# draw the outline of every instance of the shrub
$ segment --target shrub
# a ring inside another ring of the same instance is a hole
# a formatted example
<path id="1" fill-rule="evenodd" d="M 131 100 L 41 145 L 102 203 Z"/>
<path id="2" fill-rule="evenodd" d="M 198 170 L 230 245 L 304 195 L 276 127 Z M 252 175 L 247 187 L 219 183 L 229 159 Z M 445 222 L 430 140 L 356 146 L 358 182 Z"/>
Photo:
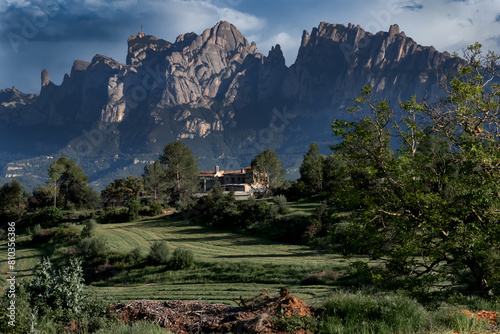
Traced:
<path id="1" fill-rule="evenodd" d="M 56 226 L 62 221 L 63 215 L 61 209 L 55 207 L 49 206 L 50 207 L 45 207 L 41 209 L 41 210 L 37 212 L 31 217 L 31 221 L 32 225 L 39 224 L 43 228 L 48 228 Z"/>
<path id="2" fill-rule="evenodd" d="M 127 222 L 129 217 L 128 213 L 128 209 L 123 209 L 108 207 L 106 207 L 101 213 L 99 221 L 99 223 L 104 224 L 114 224 L 118 223 Z"/>
<path id="3" fill-rule="evenodd" d="M 37 224 L 35 225 L 31 227 L 31 226 L 26 229 L 26 234 L 32 238 L 41 230 L 41 228 L 40 224 Z"/>
<path id="4" fill-rule="evenodd" d="M 33 244 L 42 244 L 46 243 L 50 241 L 54 235 L 54 232 L 50 229 L 37 229 L 37 231 L 33 234 L 31 242 Z M 35 226 L 39 226 L 41 225 L 37 225 Z"/>
<path id="5" fill-rule="evenodd" d="M 154 243 L 151 246 L 148 256 L 148 262 L 151 264 L 166 264 L 168 263 L 170 250 L 166 242 L 164 241 L 158 241 Z"/>
<path id="6" fill-rule="evenodd" d="M 87 221 L 86 221 L 82 230 L 81 235 L 82 238 L 86 238 L 94 236 L 97 225 L 97 223 L 95 219 L 91 219 Z"/>
<path id="7" fill-rule="evenodd" d="M 141 203 L 139 199 L 131 199 L 126 202 L 127 212 L 128 218 L 127 216 L 128 221 L 135 221 L 139 216 L 139 211 L 141 207 Z"/>
<path id="8" fill-rule="evenodd" d="M 27 284 L 23 282 L 16 281 L 15 312 L 15 327 L 13 327 L 8 324 L 11 320 L 8 316 L 9 313 L 8 308 L 12 299 L 8 297 L 8 289 L 0 298 L 0 308 L 3 312 L 0 312 L 0 333 L 21 334 L 29 333 L 32 320 L 33 309 L 29 304 L 29 295 L 26 290 Z"/>
<path id="9" fill-rule="evenodd" d="M 67 241 L 79 239 L 80 235 L 80 231 L 78 227 L 76 225 L 69 223 L 62 223 L 55 231 L 55 239 L 56 239 L 61 242 L 67 242 Z"/>
<path id="10" fill-rule="evenodd" d="M 81 265 L 81 260 L 77 259 L 70 259 L 69 265 L 56 271 L 49 259 L 44 259 L 39 265 L 35 272 L 35 279 L 28 285 L 28 290 L 31 296 L 32 306 L 45 311 L 47 307 L 53 310 L 60 308 L 73 314 L 77 314 L 81 312 L 83 303 L 86 297 L 84 290 L 84 286 L 83 271 Z"/>
<path id="11" fill-rule="evenodd" d="M 157 202 L 153 202 L 148 206 L 150 207 L 150 211 L 153 216 L 157 216 L 162 214 L 163 212 L 163 207 L 161 203 Z"/>
<path id="12" fill-rule="evenodd" d="M 191 200 L 185 199 L 179 199 L 179 200 L 175 202 L 175 208 L 180 212 L 189 210 L 193 207 L 195 203 Z"/>
<path id="13" fill-rule="evenodd" d="M 127 260 L 133 263 L 136 263 L 142 260 L 143 260 L 144 256 L 142 249 L 140 247 L 136 247 L 127 254 Z"/>
<path id="14" fill-rule="evenodd" d="M 309 315 L 305 315 L 293 314 L 289 316 L 283 315 L 272 319 L 272 323 L 280 330 L 284 331 L 288 333 L 293 333 L 297 332 L 301 330 L 310 333 L 315 333 L 317 329 L 318 323 L 317 319 Z"/>
<path id="15" fill-rule="evenodd" d="M 188 268 L 194 263 L 194 257 L 193 253 L 190 249 L 180 248 L 176 248 L 169 263 L 169 267 L 172 269 L 177 270 Z"/>
<path id="16" fill-rule="evenodd" d="M 82 253 L 87 256 L 102 257 L 106 256 L 110 250 L 109 245 L 103 237 L 93 237 L 89 238 L 82 239 L 80 243 L 79 248 Z"/>
<path id="17" fill-rule="evenodd" d="M 278 195 L 274 197 L 274 202 L 278 207 L 278 212 L 281 214 L 286 214 L 288 210 L 287 205 L 286 207 L 287 201 L 287 200 L 285 196 L 283 195 Z"/>

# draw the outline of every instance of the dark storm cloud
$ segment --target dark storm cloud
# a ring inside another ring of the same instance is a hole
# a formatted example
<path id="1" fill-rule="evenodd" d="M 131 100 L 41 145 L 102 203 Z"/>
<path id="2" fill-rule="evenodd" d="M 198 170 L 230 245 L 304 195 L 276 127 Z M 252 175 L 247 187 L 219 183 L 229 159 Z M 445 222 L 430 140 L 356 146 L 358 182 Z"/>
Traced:
<path id="1" fill-rule="evenodd" d="M 221 7 L 208 0 L 116 0 L 112 1 L 90 0 L 9 0 L 10 6 L 0 1 L 0 89 L 14 85 L 25 92 L 38 93 L 40 72 L 44 68 L 50 72 L 52 81 L 57 84 L 61 82 L 64 74 L 70 71 L 73 60 L 80 59 L 90 61 L 95 54 L 103 54 L 124 63 L 127 51 L 127 38 L 138 32 L 143 24 L 146 33 L 172 41 L 180 34 L 193 31 L 199 33 L 223 19 L 232 22 L 244 33 L 264 24 L 254 15 L 244 13 L 232 7 Z M 239 0 L 228 0 L 235 6 Z"/>
<path id="2" fill-rule="evenodd" d="M 118 1 L 110 1 L 109 5 L 89 6 L 84 2 L 80 1 L 32 1 L 27 5 L 22 7 L 12 6 L 8 7 L 1 15 L 2 24 L 0 28 L 0 35 L 10 42 L 17 37 L 20 40 L 57 42 L 78 40 L 87 41 L 101 41 L 119 37 L 121 32 L 129 26 L 131 22 L 137 21 L 141 12 L 139 4 L 132 4 L 124 10 L 112 5 Z"/>

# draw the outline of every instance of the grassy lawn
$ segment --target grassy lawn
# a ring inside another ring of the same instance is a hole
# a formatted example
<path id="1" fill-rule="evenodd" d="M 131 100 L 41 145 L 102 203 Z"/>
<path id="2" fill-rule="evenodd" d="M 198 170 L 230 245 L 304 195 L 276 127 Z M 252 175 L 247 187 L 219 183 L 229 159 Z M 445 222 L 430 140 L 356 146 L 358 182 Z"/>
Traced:
<path id="1" fill-rule="evenodd" d="M 314 250 L 304 246 L 279 243 L 256 237 L 213 229 L 183 220 L 181 216 L 172 215 L 158 218 L 149 218 L 136 222 L 100 225 L 97 229 L 97 235 L 102 236 L 114 251 L 127 252 L 139 246 L 145 254 L 153 242 L 164 239 L 172 250 L 178 247 L 183 247 L 192 250 L 198 264 L 191 269 L 180 271 L 169 271 L 161 266 L 133 269 L 118 273 L 111 280 L 93 283 L 94 289 L 101 295 L 106 295 L 112 301 L 126 301 L 138 299 L 155 299 L 159 300 L 172 299 L 194 300 L 201 299 L 206 301 L 230 303 L 232 299 L 250 297 L 267 290 L 271 294 L 278 290 L 282 284 L 299 297 L 311 303 L 321 302 L 332 291 L 332 287 L 324 286 L 301 286 L 300 281 L 303 276 L 310 273 L 316 273 L 326 269 L 344 272 L 350 263 L 341 256 Z M 309 210 L 315 210 L 313 205 Z M 303 211 L 304 207 L 296 209 Z"/>
<path id="2" fill-rule="evenodd" d="M 233 283 L 229 284 L 219 283 L 187 284 L 183 283 L 165 284 L 160 283 L 158 284 L 150 284 L 92 287 L 90 291 L 94 294 L 108 298 L 111 302 L 124 302 L 143 299 L 152 300 L 200 300 L 217 303 L 223 303 L 236 305 L 232 300 L 239 300 L 240 297 L 245 298 L 250 298 L 255 296 L 260 293 L 267 293 L 274 296 L 280 287 L 280 284 L 238 283 Z M 303 300 L 309 305 L 320 305 L 331 294 L 332 290 L 330 287 L 322 286 L 287 286 L 291 294 Z"/>
<path id="3" fill-rule="evenodd" d="M 22 236 L 16 240 L 16 257 L 15 272 L 17 272 L 16 279 L 30 279 L 32 274 L 31 269 L 38 264 L 40 260 L 46 253 L 43 248 L 33 248 L 22 246 L 23 241 L 27 240 L 27 236 Z M 8 277 L 7 272 L 10 272 L 8 263 L 7 252 L 7 242 L 0 242 L 0 279 L 3 284 Z M 1 286 L 0 290 L 3 294 L 3 286 Z"/>
<path id="4" fill-rule="evenodd" d="M 206 301 L 230 303 L 232 299 L 250 297 L 265 291 L 273 295 L 283 284 L 294 294 L 310 303 L 316 304 L 329 295 L 334 287 L 323 285 L 300 286 L 301 279 L 308 274 L 329 270 L 344 272 L 349 265 L 348 261 L 339 255 L 322 252 L 303 246 L 275 242 L 262 238 L 225 231 L 217 230 L 185 220 L 179 214 L 161 217 L 147 218 L 134 222 L 98 225 L 95 235 L 105 239 L 111 250 L 126 253 L 138 247 L 146 254 L 151 244 L 159 240 L 166 240 L 172 252 L 177 247 L 189 248 L 194 254 L 196 265 L 189 269 L 178 271 L 168 270 L 163 266 L 134 267 L 120 270 L 111 278 L 105 281 L 94 282 L 91 290 L 103 296 L 107 296 L 110 301 L 127 301 L 139 299 L 149 299 L 162 300 L 173 299 L 194 300 L 201 299 Z M 27 248 L 17 244 L 17 267 L 18 277 L 27 278 L 31 275 L 31 270 L 46 253 L 43 248 Z M 317 205 L 310 203 L 294 203 L 290 209 L 289 215 L 310 215 Z M 0 273 L 4 283 L 8 267 L 6 256 L 0 256 Z M 7 246 L 4 241 L 0 246 L 0 252 L 7 255 Z M 55 259 L 62 257 L 55 246 L 56 252 L 51 256 Z M 29 237 L 24 236 L 17 240 L 21 242 Z"/>
<path id="5" fill-rule="evenodd" d="M 115 224 L 98 225 L 97 234 L 103 236 L 108 241 L 111 248 L 117 251 L 126 252 L 140 246 L 145 252 L 153 242 L 159 240 L 165 240 L 172 248 L 183 247 L 191 249 L 198 261 L 221 262 L 249 262 L 314 266 L 318 264 L 330 264 L 341 267 L 348 266 L 346 260 L 339 255 L 316 251 L 304 246 L 284 244 L 271 241 L 261 238 L 212 229 L 208 227 L 192 224 L 177 217 L 169 216 L 160 218 L 146 219 L 138 222 Z"/>

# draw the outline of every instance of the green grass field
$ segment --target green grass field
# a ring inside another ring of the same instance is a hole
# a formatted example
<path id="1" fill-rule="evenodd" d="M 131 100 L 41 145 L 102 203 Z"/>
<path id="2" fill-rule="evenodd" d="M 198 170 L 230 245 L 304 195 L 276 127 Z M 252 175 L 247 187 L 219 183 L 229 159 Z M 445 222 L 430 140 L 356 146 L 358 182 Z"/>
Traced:
<path id="1" fill-rule="evenodd" d="M 345 259 L 338 255 L 316 251 L 304 246 L 284 244 L 246 235 L 216 230 L 206 227 L 192 224 L 187 221 L 168 216 L 161 218 L 147 219 L 137 222 L 116 224 L 98 225 L 97 234 L 105 238 L 113 250 L 124 252 L 130 251 L 136 247 L 140 247 L 146 250 L 154 241 L 165 240 L 172 248 L 183 247 L 191 249 L 195 255 L 195 258 L 201 261 L 249 262 L 314 266 L 318 264 L 332 263 L 342 267 L 347 265 Z"/>
<path id="2" fill-rule="evenodd" d="M 194 254 L 196 265 L 189 269 L 180 271 L 167 270 L 164 266 L 157 266 L 141 268 L 130 268 L 117 272 L 111 279 L 95 282 L 90 289 L 99 295 L 105 296 L 111 301 L 129 301 L 139 299 L 169 300 L 176 299 L 231 303 L 231 299 L 247 298 L 266 291 L 273 295 L 283 284 L 294 294 L 312 304 L 320 303 L 335 287 L 323 285 L 300 286 L 301 279 L 304 275 L 329 270 L 345 272 L 350 262 L 338 255 L 314 250 L 308 247 L 276 242 L 252 236 L 213 229 L 184 220 L 179 214 L 152 218 L 145 218 L 136 222 L 97 225 L 96 236 L 104 238 L 112 251 L 126 253 L 139 246 L 145 256 L 151 244 L 159 240 L 166 240 L 172 252 L 177 247 L 189 248 Z M 31 270 L 46 253 L 42 248 L 28 248 L 22 246 L 22 241 L 30 239 L 25 236 L 20 238 L 21 245 L 17 246 L 17 260 L 16 267 L 19 278 L 30 278 Z M 305 203 L 292 206 L 289 214 L 298 214 L 307 215 L 313 212 L 316 205 Z M 4 283 L 8 267 L 6 256 L 0 256 L 0 269 Z M 7 255 L 7 246 L 4 241 L 0 246 L 0 252 Z M 55 259 L 62 257 L 57 251 L 51 256 Z"/>
<path id="3" fill-rule="evenodd" d="M 242 298 L 250 298 L 262 293 L 267 293 L 273 296 L 277 294 L 280 284 L 240 283 L 233 283 L 229 284 L 219 283 L 193 284 L 176 283 L 172 284 L 142 284 L 114 286 L 93 287 L 89 290 L 93 293 L 106 298 L 113 302 L 123 302 L 146 299 L 149 300 L 201 300 L 209 302 L 230 304 L 235 305 L 233 301 Z M 331 294 L 332 290 L 330 287 L 322 286 L 286 286 L 293 295 L 302 299 L 309 305 L 321 305 L 324 300 Z"/>
<path id="4" fill-rule="evenodd" d="M 25 240 L 27 240 L 27 236 L 22 236 L 16 240 L 16 257 L 15 272 L 17 272 L 17 279 L 30 279 L 32 272 L 32 268 L 37 265 L 41 258 L 46 255 L 46 251 L 42 248 L 34 248 L 26 247 L 22 245 Z M 0 277 L 4 283 L 7 276 L 7 272 L 12 272 L 9 268 L 7 254 L 7 242 L 0 242 Z"/>
<path id="5" fill-rule="evenodd" d="M 194 224 L 184 220 L 179 216 L 167 216 L 126 223 L 99 225 L 97 229 L 97 235 L 102 236 L 114 251 L 127 252 L 139 246 L 145 254 L 153 242 L 164 239 L 172 250 L 178 247 L 190 248 L 195 256 L 196 261 L 203 264 L 185 271 L 177 272 L 163 270 L 161 266 L 149 269 L 133 270 L 118 274 L 110 281 L 96 283 L 94 289 L 101 295 L 106 295 L 112 301 L 126 301 L 138 299 L 180 299 L 230 303 L 232 299 L 250 297 L 266 291 L 273 293 L 280 288 L 280 284 L 284 284 L 290 291 L 308 302 L 316 304 L 328 296 L 333 287 L 323 286 L 300 286 L 300 280 L 305 274 L 319 272 L 326 269 L 345 271 L 349 265 L 348 261 L 339 255 L 316 251 L 304 246 L 284 244 L 257 237 L 217 230 Z"/>

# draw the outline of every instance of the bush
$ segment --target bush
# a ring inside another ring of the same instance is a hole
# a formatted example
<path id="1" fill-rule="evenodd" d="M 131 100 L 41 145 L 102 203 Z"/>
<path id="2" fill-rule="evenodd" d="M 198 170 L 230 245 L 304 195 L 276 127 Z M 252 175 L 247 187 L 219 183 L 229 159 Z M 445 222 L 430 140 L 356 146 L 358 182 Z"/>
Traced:
<path id="1" fill-rule="evenodd" d="M 133 199 L 127 200 L 126 205 L 127 209 L 128 221 L 135 221 L 139 216 L 139 211 L 141 207 L 141 203 L 139 199 Z"/>
<path id="2" fill-rule="evenodd" d="M 29 303 L 29 295 L 26 289 L 28 285 L 23 282 L 16 281 L 15 312 L 15 327 L 13 327 L 8 324 L 11 320 L 8 316 L 11 298 L 8 297 L 8 289 L 6 292 L 0 299 L 0 308 L 3 312 L 0 312 L 0 333 L 21 334 L 29 333 L 30 331 L 33 310 Z"/>
<path id="3" fill-rule="evenodd" d="M 54 235 L 54 232 L 50 229 L 36 229 L 32 237 L 31 243 L 34 244 L 43 244 L 47 243 L 51 240 Z M 38 224 L 34 226 L 41 226 Z"/>
<path id="4" fill-rule="evenodd" d="M 39 224 L 43 228 L 48 228 L 56 226 L 62 221 L 63 215 L 61 209 L 55 207 L 49 206 L 51 207 L 44 207 L 39 211 L 34 214 L 31 218 L 31 224 L 34 225 Z"/>
<path id="5" fill-rule="evenodd" d="M 29 284 L 28 289 L 31 299 L 31 305 L 41 310 L 46 310 L 47 307 L 53 310 L 60 308 L 72 314 L 79 314 L 82 310 L 82 306 L 85 299 L 83 272 L 81 265 L 81 260 L 77 259 L 70 259 L 69 265 L 58 270 L 56 270 L 48 259 L 44 259 L 39 265 L 35 272 L 35 279 Z"/>
<path id="6" fill-rule="evenodd" d="M 284 331 L 288 333 L 294 333 L 298 331 L 302 330 L 308 333 L 315 333 L 317 329 L 318 323 L 317 319 L 312 316 L 308 315 L 293 314 L 289 316 L 283 315 L 272 319 L 273 324 L 280 330 Z"/>
<path id="7" fill-rule="evenodd" d="M 97 225 L 97 223 L 95 219 L 91 219 L 87 221 L 86 221 L 82 230 L 81 235 L 82 238 L 88 238 L 94 236 Z"/>
<path id="8" fill-rule="evenodd" d="M 70 223 L 62 223 L 55 231 L 55 239 L 56 239 L 61 242 L 66 242 L 72 240 L 76 240 L 80 238 L 80 232 L 79 228 L 75 225 Z"/>
<path id="9" fill-rule="evenodd" d="M 101 213 L 99 221 L 102 224 L 114 224 L 118 223 L 127 222 L 129 219 L 128 209 L 123 209 L 108 207 L 106 207 Z"/>
<path id="10" fill-rule="evenodd" d="M 148 206 L 150 207 L 150 211 L 153 216 L 157 216 L 163 214 L 163 207 L 161 203 L 157 202 L 153 202 Z"/>
<path id="11" fill-rule="evenodd" d="M 170 250 L 166 242 L 164 241 L 158 241 L 154 243 L 151 246 L 148 256 L 148 262 L 151 264 L 167 264 L 169 259 Z"/>
<path id="12" fill-rule="evenodd" d="M 286 207 L 287 201 L 287 200 L 285 196 L 283 195 L 278 195 L 274 197 L 274 202 L 278 207 L 278 212 L 281 214 L 286 214 L 288 210 L 287 205 Z"/>
<path id="13" fill-rule="evenodd" d="M 80 243 L 79 248 L 82 253 L 87 256 L 100 257 L 104 257 L 109 253 L 110 249 L 108 244 L 103 237 L 93 237 L 89 238 L 82 239 Z"/>
<path id="14" fill-rule="evenodd" d="M 137 263 L 143 260 L 144 259 L 144 255 L 142 249 L 139 247 L 137 247 L 132 250 L 126 255 L 128 261 L 132 263 Z"/>
<path id="15" fill-rule="evenodd" d="M 173 253 L 171 260 L 169 262 L 169 266 L 171 269 L 178 270 L 189 268 L 194 262 L 194 256 L 192 251 L 188 249 L 182 248 L 177 248 Z"/>
<path id="16" fill-rule="evenodd" d="M 195 203 L 194 201 L 186 199 L 179 199 L 179 200 L 175 202 L 175 208 L 179 211 L 181 212 L 190 210 L 194 205 Z"/>

